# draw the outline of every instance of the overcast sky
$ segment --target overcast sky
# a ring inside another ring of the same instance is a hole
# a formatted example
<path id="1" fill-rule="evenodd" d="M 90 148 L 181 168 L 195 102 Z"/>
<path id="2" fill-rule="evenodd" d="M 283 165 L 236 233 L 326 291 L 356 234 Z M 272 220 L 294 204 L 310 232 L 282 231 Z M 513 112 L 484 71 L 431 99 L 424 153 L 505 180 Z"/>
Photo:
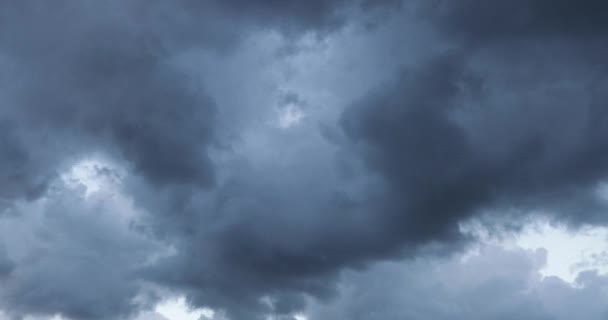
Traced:
<path id="1" fill-rule="evenodd" d="M 180 0 L 0 0 L 0 320 L 141 320 L 555 320 L 608 319 L 608 62 L 608 3 L 600 0 L 351 0 Z"/>

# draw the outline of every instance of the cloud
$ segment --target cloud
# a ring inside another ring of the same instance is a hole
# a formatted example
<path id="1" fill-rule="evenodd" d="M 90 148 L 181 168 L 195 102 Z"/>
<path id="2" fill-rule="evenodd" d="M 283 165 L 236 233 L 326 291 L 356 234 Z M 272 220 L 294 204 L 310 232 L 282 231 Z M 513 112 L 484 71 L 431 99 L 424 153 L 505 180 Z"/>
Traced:
<path id="1" fill-rule="evenodd" d="M 188 1 L 181 4 L 112 1 L 102 4 L 67 1 L 51 4 L 38 1 L 29 1 L 15 5 L 3 2 L 0 62 L 10 71 L 3 76 L 8 86 L 2 91 L 3 107 L 3 149 L 9 151 L 3 157 L 8 171 L 2 174 L 3 186 L 10 184 L 20 187 L 2 190 L 2 198 L 26 195 L 34 197 L 40 194 L 62 165 L 71 157 L 100 150 L 116 154 L 132 165 L 134 170 L 157 184 L 191 184 L 208 188 L 213 183 L 214 171 L 206 150 L 215 142 L 214 131 L 216 107 L 199 83 L 178 72 L 172 64 L 172 58 L 194 47 L 212 51 L 233 47 L 239 39 L 256 30 L 268 28 L 292 34 L 321 31 L 342 24 L 332 16 L 341 8 L 347 7 L 347 3 L 335 1 L 284 2 L 260 1 L 253 2 L 225 1 L 200 2 Z"/>
<path id="2" fill-rule="evenodd" d="M 509 72 L 500 63 L 484 73 L 476 73 L 474 59 L 461 53 L 446 53 L 438 56 L 416 68 L 403 70 L 399 75 L 347 109 L 342 116 L 341 123 L 347 138 L 346 147 L 362 158 L 369 168 L 383 177 L 386 197 L 379 203 L 377 212 L 385 212 L 390 226 L 405 238 L 420 239 L 436 239 L 458 233 L 459 223 L 483 210 L 514 207 L 528 212 L 537 209 L 552 212 L 558 219 L 574 223 L 605 223 L 600 209 L 602 205 L 595 189 L 606 178 L 607 168 L 604 164 L 608 149 L 603 140 L 606 119 L 602 104 L 596 102 L 595 96 L 602 94 L 589 87 L 593 83 L 582 75 L 580 84 L 561 84 L 558 79 L 538 80 L 526 79 L 525 89 L 496 79 L 498 75 L 509 77 Z M 561 89 L 560 98 L 554 99 L 550 92 Z"/>
<path id="3" fill-rule="evenodd" d="M 107 152 L 125 160 L 137 172 L 159 186 L 170 184 L 187 184 L 207 186 L 213 183 L 213 169 L 204 149 L 212 142 L 213 102 L 203 93 L 194 91 L 186 79 L 173 71 L 159 48 L 150 43 L 153 36 L 130 26 L 131 21 L 119 18 L 120 14 L 130 14 L 129 9 L 117 3 L 115 8 L 111 4 L 87 6 L 68 1 L 45 9 L 48 4 L 25 3 L 6 8 L 2 36 L 3 42 L 2 51 L 7 62 L 12 67 L 15 84 L 3 93 L 7 96 L 7 108 L 3 108 L 2 119 L 10 124 L 5 143 L 10 147 L 6 159 L 19 162 L 17 169 L 11 169 L 10 181 L 3 181 L 2 185 L 12 184 L 23 185 L 24 191 L 39 190 L 59 171 L 77 158 L 92 152 Z"/>
<path id="4" fill-rule="evenodd" d="M 140 319 L 143 320 L 167 320 L 169 319 L 155 312 L 147 312 L 149 313 L 144 313 L 139 316 L 136 318 L 134 319 L 138 320 Z"/>
<path id="5" fill-rule="evenodd" d="M 131 316 L 149 307 L 158 299 L 146 291 L 146 284 L 184 295 L 190 305 L 222 311 L 231 319 L 263 319 L 269 315 L 290 318 L 312 300 L 328 302 L 343 294 L 336 281 L 344 271 L 373 269 L 378 261 L 442 254 L 462 249 L 474 239 L 460 230 L 463 223 L 478 218 L 491 225 L 523 225 L 531 215 L 542 215 L 571 226 L 606 223 L 604 202 L 596 191 L 608 171 L 606 80 L 599 56 L 608 47 L 600 42 L 605 30 L 599 2 L 590 2 L 570 11 L 565 2 L 534 1 L 518 4 L 483 5 L 472 1 L 442 1 L 383 11 L 382 20 L 362 12 L 369 8 L 393 9 L 400 1 L 285 1 L 85 2 L 68 0 L 55 3 L 27 1 L 14 5 L 0 1 L 0 65 L 6 71 L 0 77 L 0 198 L 7 254 L 0 253 L 1 307 L 16 315 L 60 313 L 75 319 L 111 319 Z M 124 170 L 119 191 L 121 201 L 84 196 L 57 181 L 77 163 L 91 156 L 106 158 Z M 471 299 L 504 290 L 504 305 L 472 305 L 487 317 L 514 316 L 545 317 L 549 310 L 533 307 L 535 297 L 510 294 L 524 287 L 520 279 L 510 278 L 504 283 L 488 283 L 486 288 L 471 288 Z M 276 92 L 281 112 L 306 107 L 306 119 L 284 131 L 276 127 Z M 325 61 L 324 72 L 307 74 L 306 87 L 285 89 L 276 78 L 288 84 L 311 67 L 310 54 Z M 525 252 L 505 260 L 516 261 L 517 276 L 534 274 Z M 325 44 L 300 51 L 297 42 L 304 39 Z M 351 47 L 348 37 L 360 37 L 361 44 Z M 548 284 L 536 278 L 538 293 Z M 487 258 L 495 263 L 504 258 L 501 254 Z M 15 229 L 29 235 L 21 242 Z M 281 47 L 296 48 L 281 55 Z M 580 280 L 602 277 L 586 274 Z M 447 315 L 437 306 L 437 317 Z M 429 273 L 432 282 L 442 277 Z"/>
<path id="6" fill-rule="evenodd" d="M 6 253 L 6 248 L 5 250 L 4 246 L 0 246 L 0 278 L 4 278 L 10 275 L 10 274 L 14 269 L 14 264 L 8 257 Z"/>
<path id="7" fill-rule="evenodd" d="M 96 153 L 110 158 L 130 172 L 129 178 L 140 182 L 141 190 L 130 189 L 138 205 L 148 208 L 150 223 L 155 229 L 147 236 L 165 235 L 164 240 L 179 243 L 181 249 L 196 250 L 197 242 L 190 244 L 186 234 L 174 233 L 183 224 L 193 227 L 193 219 L 209 218 L 199 212 L 204 206 L 193 207 L 190 212 L 181 212 L 190 196 L 216 187 L 215 166 L 208 151 L 220 143 L 215 135 L 217 106 L 195 80 L 182 73 L 173 63 L 179 55 L 195 47 L 210 51 L 228 51 L 251 32 L 269 28 L 293 37 L 305 32 L 326 33 L 344 23 L 337 12 L 352 5 L 344 2 L 322 1 L 273 3 L 259 0 L 251 10 L 241 10 L 250 3 L 223 2 L 171 4 L 115 1 L 99 4 L 68 1 L 52 4 L 34 0 L 14 5 L 3 2 L 0 60 L 9 72 L 3 75 L 2 108 L 0 115 L 3 124 L 0 187 L 5 212 L 26 229 L 42 229 L 31 232 L 58 236 L 42 241 L 37 234 L 34 240 L 10 246 L 17 255 L 33 256 L 36 264 L 29 264 L 19 258 L 3 292 L 3 307 L 13 314 L 47 314 L 60 313 L 68 317 L 105 319 L 128 314 L 141 307 L 132 301 L 139 292 L 140 262 L 151 254 L 145 241 L 139 242 L 140 232 L 89 219 L 91 215 L 104 219 L 108 214 L 105 210 L 126 211 L 123 207 L 91 208 L 88 200 L 70 199 L 68 191 L 61 191 L 61 200 L 50 189 L 62 174 L 83 158 Z M 39 226 L 19 205 L 22 200 L 40 203 L 44 224 Z M 211 290 L 226 291 L 229 284 L 211 283 Z M 249 299 L 256 299 L 260 294 L 253 287 L 249 292 Z M 127 258 L 118 247 L 135 251 Z M 6 241 L 14 241 L 15 233 L 6 233 Z M 241 290 L 245 287 L 234 283 L 229 288 Z M 88 230 L 84 233 L 71 234 L 72 229 Z M 228 244 L 219 250 L 229 252 L 233 246 Z M 167 201 L 154 208 L 150 205 L 156 201 Z M 92 284 L 99 287 L 96 291 L 88 290 Z M 171 221 L 176 215 L 186 217 Z M 36 249 L 45 242 L 44 248 Z"/>
<path id="8" fill-rule="evenodd" d="M 143 284 L 138 271 L 153 255 L 163 250 L 159 244 L 133 231 L 128 216 L 137 214 L 127 198 L 107 193 L 95 195 L 93 199 L 84 198 L 84 192 L 74 188 L 55 186 L 53 194 L 40 201 L 19 206 L 13 214 L 0 222 L 1 242 L 7 247 L 2 256 L 10 256 L 12 262 L 1 264 L 3 272 L 0 294 L 0 308 L 14 315 L 51 315 L 59 313 L 71 319 L 114 319 L 119 315 L 125 316 L 148 303 L 144 297 Z"/>
<path id="9" fill-rule="evenodd" d="M 446 259 L 421 259 L 411 263 L 396 262 L 382 263 L 365 272 L 348 272 L 341 278 L 340 285 L 342 293 L 336 301 L 326 304 L 314 303 L 306 314 L 312 319 L 356 319 L 360 320 L 383 319 L 510 319 L 516 318 L 561 320 L 575 317 L 587 319 L 604 319 L 608 310 L 602 302 L 606 297 L 606 277 L 591 271 L 581 272 L 573 285 L 555 277 L 542 277 L 539 271 L 547 261 L 545 249 L 525 250 L 519 248 L 507 249 L 497 246 L 483 246 L 479 253 L 464 260 L 459 256 Z"/>
<path id="10" fill-rule="evenodd" d="M 602 1 L 589 1 L 580 5 L 575 5 L 571 2 L 566 0 L 551 1 L 547 0 L 536 0 L 524 2 L 511 2 L 493 1 L 481 3 L 469 0 L 457 1 L 446 1 L 440 0 L 430 2 L 429 8 L 436 20 L 437 24 L 447 32 L 469 42 L 484 44 L 506 41 L 517 41 L 543 38 L 549 40 L 587 41 L 593 38 L 601 37 L 607 31 L 606 16 L 606 4 Z"/>

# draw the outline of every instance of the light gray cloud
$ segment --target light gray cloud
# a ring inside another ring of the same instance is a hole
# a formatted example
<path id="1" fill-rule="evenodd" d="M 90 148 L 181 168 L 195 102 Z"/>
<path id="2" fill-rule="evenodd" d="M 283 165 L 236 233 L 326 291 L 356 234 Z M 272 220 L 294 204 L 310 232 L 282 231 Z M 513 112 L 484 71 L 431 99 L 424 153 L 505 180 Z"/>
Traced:
<path id="1" fill-rule="evenodd" d="M 127 198 L 112 193 L 96 194 L 94 199 L 86 199 L 83 191 L 73 187 L 55 185 L 53 193 L 44 199 L 30 204 L 23 204 L 13 209 L 12 215 L 0 220 L 0 243 L 6 244 L 2 257 L 10 257 L 10 264 L 0 263 L 3 267 L 2 286 L 0 290 L 0 309 L 16 316 L 25 315 L 51 315 L 59 313 L 71 319 L 114 319 L 118 316 L 127 316 L 134 310 L 154 301 L 153 296 L 145 299 L 142 278 L 138 270 L 157 254 L 164 250 L 160 244 L 141 235 L 133 230 L 130 220 L 138 214 Z"/>
<path id="2" fill-rule="evenodd" d="M 360 320 L 383 319 L 521 319 L 563 320 L 575 318 L 588 319 L 603 319 L 608 313 L 605 303 L 608 283 L 605 275 L 599 275 L 593 271 L 586 271 L 579 274 L 575 283 L 568 283 L 556 277 L 542 277 L 540 270 L 546 262 L 547 253 L 543 248 L 533 251 L 519 248 L 507 249 L 496 246 L 483 246 L 479 253 L 463 260 L 460 255 L 447 259 L 420 259 L 413 263 L 393 262 L 380 264 L 364 272 L 348 272 L 341 278 L 340 285 L 342 293 L 336 301 L 326 304 L 313 304 L 309 311 L 309 319 L 356 319 Z"/>

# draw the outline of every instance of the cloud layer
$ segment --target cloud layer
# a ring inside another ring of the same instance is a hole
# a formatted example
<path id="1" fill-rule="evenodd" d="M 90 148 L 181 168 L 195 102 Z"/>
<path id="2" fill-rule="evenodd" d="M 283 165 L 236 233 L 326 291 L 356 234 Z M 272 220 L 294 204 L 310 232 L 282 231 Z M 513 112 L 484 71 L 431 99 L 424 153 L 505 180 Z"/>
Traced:
<path id="1" fill-rule="evenodd" d="M 31 1 L 0 1 L 0 136 L 0 308 L 13 317 L 60 314 L 71 319 L 127 319 L 149 309 L 167 294 L 185 295 L 191 306 L 218 309 L 231 319 L 264 319 L 270 315 L 287 319 L 305 310 L 318 319 L 477 318 L 561 319 L 560 302 L 572 296 L 592 319 L 603 316 L 599 300 L 586 301 L 583 297 L 605 291 L 603 275 L 581 273 L 580 288 L 538 276 L 538 253 L 487 251 L 464 266 L 454 262 L 424 262 L 433 266 L 377 266 L 380 261 L 437 257 L 459 252 L 479 239 L 463 231 L 462 224 L 479 219 L 489 228 L 515 230 L 538 216 L 573 227 L 606 225 L 607 219 L 600 189 L 608 169 L 605 45 L 608 18 L 602 2 L 543 1 L 486 2 L 468 1 L 186 1 L 177 3 L 158 1 Z M 372 290 L 357 302 L 368 282 L 398 280 L 404 272 L 409 286 Z M 92 158 L 96 164 L 89 179 L 77 174 L 66 181 L 66 173 Z M 475 303 L 479 298 L 501 293 L 504 304 Z M 498 278 L 477 278 L 479 272 L 505 266 Z M 418 309 L 399 306 L 400 296 L 413 297 L 405 302 L 424 305 Z M 296 110 L 300 116 L 287 124 L 281 116 Z M 458 274 L 475 278 L 475 285 L 457 282 Z M 355 291 L 344 293 L 343 284 Z"/>

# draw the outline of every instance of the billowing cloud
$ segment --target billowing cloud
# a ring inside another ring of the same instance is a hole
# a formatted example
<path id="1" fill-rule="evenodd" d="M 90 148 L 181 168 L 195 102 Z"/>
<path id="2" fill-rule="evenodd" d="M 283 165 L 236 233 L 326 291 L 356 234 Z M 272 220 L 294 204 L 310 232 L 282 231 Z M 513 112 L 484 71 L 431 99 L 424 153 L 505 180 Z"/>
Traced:
<path id="1" fill-rule="evenodd" d="M 12 316 L 60 314 L 75 320 L 129 318 L 149 309 L 167 292 L 185 296 L 190 306 L 210 308 L 231 319 L 292 318 L 311 303 L 342 301 L 341 283 L 361 281 L 340 276 L 353 270 L 399 277 L 374 265 L 380 261 L 444 254 L 463 249 L 475 239 L 462 231 L 463 223 L 481 219 L 488 227 L 523 226 L 531 216 L 542 215 L 571 227 L 606 223 L 605 201 L 599 188 L 608 172 L 606 85 L 603 5 L 597 1 L 575 5 L 565 1 L 535 1 L 483 4 L 473 1 L 215 1 L 49 2 L 34 1 L 0 1 L 0 92 L 0 225 L 3 231 L 0 242 L 0 308 Z M 548 286 L 564 286 L 563 294 L 577 295 L 586 290 L 536 276 L 537 268 L 529 252 L 485 254 L 490 263 L 515 260 L 511 275 L 505 268 L 504 283 L 482 283 L 480 288 L 457 287 L 472 294 L 452 300 L 449 284 L 458 280 L 412 268 L 412 291 L 440 281 L 438 295 L 446 304 L 463 304 L 492 293 L 503 294 L 504 305 L 471 304 L 479 319 L 511 317 L 551 319 L 555 309 L 534 307 L 534 302 L 547 299 Z M 63 180 L 66 173 L 88 158 L 104 159 L 95 174 L 114 177 L 115 182 L 83 192 Z M 344 318 L 446 317 L 444 305 L 432 305 L 413 313 L 371 314 L 347 304 L 335 315 Z M 602 280 L 603 276 L 589 273 L 580 275 L 583 288 L 595 288 L 586 279 Z M 522 297 L 518 292 L 527 288 L 519 277 L 533 278 L 533 290 Z M 465 272 L 453 262 L 445 273 Z M 464 318 L 474 318 L 472 311 L 458 310 Z M 389 312 L 380 299 L 370 302 Z M 110 188 L 116 194 L 101 198 Z"/>
<path id="2" fill-rule="evenodd" d="M 574 317 L 588 319 L 602 319 L 608 314 L 608 310 L 605 306 L 607 278 L 592 271 L 581 272 L 574 283 L 568 283 L 557 277 L 542 277 L 539 271 L 546 262 L 546 251 L 540 249 L 533 251 L 519 248 L 507 249 L 496 246 L 485 246 L 478 253 L 463 260 L 459 257 L 439 260 L 422 259 L 414 263 L 383 263 L 365 272 L 345 274 L 341 281 L 342 298 L 328 304 L 314 304 L 309 311 L 309 319 L 428 319 L 511 319 L 515 318 L 530 319 L 570 319 Z"/>
<path id="3" fill-rule="evenodd" d="M 18 4 L 3 2 L 0 63 L 9 71 L 3 75 L 4 88 L 2 94 L 5 106 L 2 110 L 3 145 L 6 173 L 2 173 L 3 185 L 18 186 L 2 191 L 3 198 L 24 195 L 37 196 L 68 157 L 101 150 L 114 153 L 132 165 L 134 170 L 156 184 L 191 184 L 204 187 L 213 183 L 213 168 L 206 150 L 214 141 L 215 104 L 196 81 L 178 72 L 172 64 L 174 57 L 193 47 L 211 50 L 223 50 L 253 30 L 270 28 L 296 35 L 300 32 L 324 30 L 340 21 L 331 17 L 347 4 L 330 1 L 288 2 L 205 2 L 188 1 L 180 4 L 132 2 L 82 3 L 75 1 L 63 1 L 51 4 L 40 1 L 31 1 Z"/>
<path id="4" fill-rule="evenodd" d="M 117 315 L 126 315 L 152 301 L 154 297 L 146 298 L 139 270 L 154 254 L 163 252 L 162 246 L 133 231 L 129 220 L 138 214 L 128 198 L 108 192 L 98 193 L 86 199 L 82 189 L 61 184 L 53 187 L 54 191 L 43 200 L 13 208 L 11 215 L 0 221 L 0 243 L 5 244 L 6 250 L 0 251 L 5 260 L 10 257 L 9 265 L 0 262 L 2 273 L 0 295 L 0 308 L 14 315 L 51 315 L 59 313 L 71 319 L 115 319 Z"/>

